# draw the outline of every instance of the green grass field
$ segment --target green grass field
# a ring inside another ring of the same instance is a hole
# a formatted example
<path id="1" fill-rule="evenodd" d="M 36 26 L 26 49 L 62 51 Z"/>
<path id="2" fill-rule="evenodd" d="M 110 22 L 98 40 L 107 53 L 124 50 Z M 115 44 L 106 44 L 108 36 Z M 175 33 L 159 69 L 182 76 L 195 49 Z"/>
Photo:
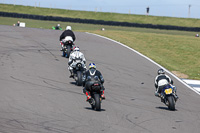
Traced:
<path id="1" fill-rule="evenodd" d="M 26 19 L 14 18 L 0 17 L 0 25 L 12 25 L 19 20 L 22 22 L 26 22 L 26 27 L 40 28 L 49 29 L 59 23 L 65 28 L 67 25 L 71 25 L 74 31 L 95 33 L 101 35 L 103 35 L 110 38 L 125 44 L 130 47 L 134 49 L 147 56 L 156 62 L 160 64 L 166 68 L 171 71 L 177 71 L 184 74 L 188 75 L 188 79 L 200 79 L 200 59 L 199 61 L 200 55 L 200 38 L 196 38 L 194 32 L 178 31 L 163 30 L 151 29 L 140 28 L 126 27 L 108 26 L 98 25 L 82 24 L 78 23 L 57 22 L 53 21 L 43 21 Z M 104 26 L 105 31 L 99 30 Z"/>
<path id="2" fill-rule="evenodd" d="M 188 27 L 200 27 L 200 19 L 184 18 L 165 17 L 149 16 L 142 15 L 124 14 L 110 13 L 96 12 L 82 11 L 78 11 L 63 9 L 58 9 L 42 8 L 26 6 L 14 5 L 0 4 L 0 11 L 7 12 L 12 12 L 28 14 L 40 15 L 51 16 L 55 16 L 66 17 L 75 18 L 90 19 L 101 20 L 110 21 L 129 22 L 146 24 L 150 24 L 169 25 L 181 26 Z"/>

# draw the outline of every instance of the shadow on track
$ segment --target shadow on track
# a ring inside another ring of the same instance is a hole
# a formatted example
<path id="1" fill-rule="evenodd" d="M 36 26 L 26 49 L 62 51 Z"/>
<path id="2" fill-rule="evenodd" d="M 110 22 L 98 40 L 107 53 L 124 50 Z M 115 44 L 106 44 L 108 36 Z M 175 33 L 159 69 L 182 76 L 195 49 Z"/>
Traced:
<path id="1" fill-rule="evenodd" d="M 95 111 L 95 110 L 89 107 L 84 107 L 85 109 Z M 101 109 L 100 111 L 107 111 L 105 109 Z M 97 112 L 99 112 L 98 110 Z"/>
<path id="2" fill-rule="evenodd" d="M 164 110 L 173 111 L 179 111 L 177 109 L 173 110 L 168 109 L 168 107 L 157 107 L 155 108 Z"/>
<path id="3" fill-rule="evenodd" d="M 70 82 L 70 84 L 75 85 L 76 85 L 76 82 Z"/>

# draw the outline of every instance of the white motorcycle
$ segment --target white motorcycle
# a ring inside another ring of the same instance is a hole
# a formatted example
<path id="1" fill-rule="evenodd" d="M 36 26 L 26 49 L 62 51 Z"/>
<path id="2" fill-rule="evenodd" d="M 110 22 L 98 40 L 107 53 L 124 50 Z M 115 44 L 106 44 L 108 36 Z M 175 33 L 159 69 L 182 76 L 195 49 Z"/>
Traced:
<path id="1" fill-rule="evenodd" d="M 62 49 L 63 53 L 63 57 L 65 57 L 69 58 L 70 54 L 72 50 L 72 48 L 74 44 L 73 45 L 73 40 L 71 36 L 66 36 L 62 41 L 63 45 Z"/>
<path id="2" fill-rule="evenodd" d="M 80 59 L 75 59 L 76 61 L 77 62 L 73 63 L 73 68 L 74 78 L 76 82 L 76 85 L 81 86 L 83 82 L 83 74 L 84 74 L 86 69 L 85 66 L 84 62 Z"/>

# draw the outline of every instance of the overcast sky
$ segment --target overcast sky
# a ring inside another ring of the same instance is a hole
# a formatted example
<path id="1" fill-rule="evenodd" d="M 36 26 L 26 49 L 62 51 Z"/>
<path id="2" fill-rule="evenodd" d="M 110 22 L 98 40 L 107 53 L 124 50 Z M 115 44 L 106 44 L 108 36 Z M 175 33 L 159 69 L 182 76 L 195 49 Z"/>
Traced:
<path id="1" fill-rule="evenodd" d="M 188 18 L 188 17 L 192 18 L 196 18 L 200 19 L 200 0 L 0 0 L 0 3 L 13 4 L 21 5 L 36 6 L 54 8 L 58 8 L 76 10 L 92 11 L 105 12 L 111 12 L 131 14 L 138 14 L 145 15 L 146 13 L 146 9 L 149 5 L 150 8 L 149 15 L 160 16 L 181 17 Z M 190 8 L 190 14 L 189 11 L 189 5 L 191 5 Z"/>

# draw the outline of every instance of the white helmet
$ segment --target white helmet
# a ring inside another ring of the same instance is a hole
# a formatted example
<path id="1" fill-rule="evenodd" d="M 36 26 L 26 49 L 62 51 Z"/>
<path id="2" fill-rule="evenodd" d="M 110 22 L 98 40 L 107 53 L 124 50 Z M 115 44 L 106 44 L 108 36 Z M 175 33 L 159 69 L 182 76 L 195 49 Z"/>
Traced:
<path id="1" fill-rule="evenodd" d="M 60 26 L 60 24 L 57 24 L 57 26 Z"/>
<path id="2" fill-rule="evenodd" d="M 67 25 L 66 30 L 71 30 L 71 26 L 68 26 Z"/>

